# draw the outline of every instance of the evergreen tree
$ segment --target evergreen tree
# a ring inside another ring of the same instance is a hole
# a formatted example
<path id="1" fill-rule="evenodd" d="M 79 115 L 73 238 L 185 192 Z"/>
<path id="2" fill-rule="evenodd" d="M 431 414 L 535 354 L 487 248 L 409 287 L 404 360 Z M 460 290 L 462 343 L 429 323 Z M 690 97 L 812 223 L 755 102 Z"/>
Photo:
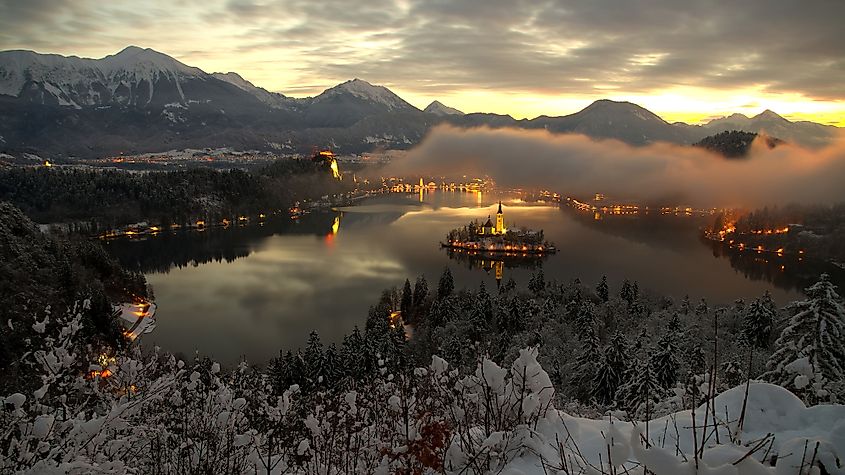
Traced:
<path id="1" fill-rule="evenodd" d="M 766 380 L 786 387 L 810 403 L 827 402 L 835 402 L 844 396 L 841 385 L 845 377 L 845 308 L 827 274 L 822 274 L 819 281 L 805 290 L 806 300 L 791 303 L 787 308 L 792 315 L 787 326 L 775 343 L 775 351 L 767 362 L 767 371 L 762 377 Z"/>
<path id="2" fill-rule="evenodd" d="M 321 342 L 317 331 L 311 331 L 304 355 L 306 375 L 306 380 L 309 388 L 323 387 L 326 377 L 326 364 L 323 346 Z"/>
<path id="3" fill-rule="evenodd" d="M 629 280 L 625 279 L 623 282 L 620 292 L 620 298 L 626 302 L 630 305 L 633 301 L 633 296 L 631 284 Z"/>
<path id="4" fill-rule="evenodd" d="M 724 362 L 721 367 L 722 381 L 725 390 L 739 385 L 746 380 L 746 376 L 741 364 L 734 359 Z"/>
<path id="5" fill-rule="evenodd" d="M 584 402 L 588 402 L 595 397 L 594 390 L 594 381 L 597 369 L 599 368 L 602 356 L 597 335 L 593 324 L 584 329 L 584 331 L 581 337 L 581 347 L 580 352 L 575 361 L 574 376 L 574 380 L 577 397 Z"/>
<path id="6" fill-rule="evenodd" d="M 678 312 L 673 312 L 672 316 L 669 321 L 667 325 L 666 330 L 667 334 L 672 335 L 676 337 L 680 337 L 681 329 L 682 326 L 680 320 Z"/>
<path id="7" fill-rule="evenodd" d="M 509 277 L 505 284 L 499 289 L 499 293 L 502 294 L 507 294 L 515 290 L 516 288 L 516 283 L 512 277 Z"/>
<path id="8" fill-rule="evenodd" d="M 685 295 L 684 299 L 682 300 L 681 307 L 681 312 L 685 315 L 689 315 L 691 308 L 691 304 L 690 300 L 689 295 Z"/>
<path id="9" fill-rule="evenodd" d="M 572 292 L 570 297 L 565 306 L 565 318 L 569 321 L 573 321 L 577 319 L 582 307 L 584 300 L 583 295 L 579 287 L 576 286 Z"/>
<path id="10" fill-rule="evenodd" d="M 585 299 L 581 305 L 580 310 L 576 313 L 575 322 L 575 328 L 579 338 L 586 338 L 591 331 L 594 335 L 596 330 L 597 320 L 593 303 Z"/>
<path id="11" fill-rule="evenodd" d="M 421 307 L 428 296 L 429 291 L 427 281 L 423 275 L 420 275 L 417 279 L 414 287 L 413 294 L 413 306 L 417 308 Z"/>
<path id="12" fill-rule="evenodd" d="M 754 347 L 764 349 L 769 347 L 775 316 L 770 307 L 765 304 L 762 299 L 758 298 L 753 301 L 748 307 L 745 312 L 741 329 L 741 337 L 743 342 L 748 345 Z"/>
<path id="13" fill-rule="evenodd" d="M 629 313 L 631 317 L 638 318 L 644 316 L 646 313 L 646 308 L 642 301 L 636 298 L 629 306 Z"/>
<path id="14" fill-rule="evenodd" d="M 703 297 L 695 309 L 695 315 L 699 317 L 700 317 L 708 313 L 708 306 L 706 301 Z"/>
<path id="15" fill-rule="evenodd" d="M 690 342 L 683 354 L 684 362 L 689 373 L 696 374 L 703 374 L 706 368 L 706 355 L 699 341 Z"/>
<path id="16" fill-rule="evenodd" d="M 624 374 L 626 367 L 626 361 L 629 351 L 627 342 L 623 334 L 617 331 L 611 339 L 610 343 L 604 350 L 601 361 L 592 383 L 594 396 L 597 402 L 607 405 L 613 403 L 616 399 L 616 395 L 623 380 Z"/>
<path id="17" fill-rule="evenodd" d="M 680 364 L 678 357 L 678 347 L 676 343 L 677 334 L 667 331 L 658 341 L 657 346 L 650 359 L 649 364 L 653 372 L 659 386 L 664 389 L 669 389 L 677 383 Z"/>
<path id="18" fill-rule="evenodd" d="M 603 275 L 599 283 L 596 288 L 596 293 L 600 299 L 604 302 L 609 302 L 609 289 L 606 275 Z"/>
<path id="19" fill-rule="evenodd" d="M 475 296 L 473 305 L 469 312 L 470 322 L 470 337 L 475 341 L 480 341 L 481 337 L 493 320 L 493 310 L 491 298 L 483 282 L 481 282 L 479 291 Z"/>
<path id="20" fill-rule="evenodd" d="M 357 325 L 350 334 L 344 337 L 341 353 L 343 359 L 344 369 L 344 374 L 355 380 L 361 379 L 366 373 L 367 366 L 365 349 L 362 336 Z"/>
<path id="21" fill-rule="evenodd" d="M 441 300 L 449 296 L 453 293 L 454 289 L 454 281 L 450 268 L 446 267 L 443 272 L 438 283 L 438 291 L 437 298 Z"/>
<path id="22" fill-rule="evenodd" d="M 396 324 L 391 330 L 390 337 L 390 343 L 388 359 L 392 369 L 401 371 L 408 365 L 407 348 L 407 338 L 404 326 L 400 324 Z"/>
<path id="23" fill-rule="evenodd" d="M 410 318 L 411 309 L 413 305 L 413 294 L 410 282 L 407 278 L 403 287 L 401 298 L 400 309 L 404 318 Z"/>
<path id="24" fill-rule="evenodd" d="M 338 385 L 344 377 L 343 363 L 342 363 L 340 354 L 335 344 L 333 342 L 326 350 L 324 354 L 324 361 L 325 369 L 324 374 L 325 382 L 325 386 L 330 388 Z"/>
<path id="25" fill-rule="evenodd" d="M 636 364 L 631 373 L 630 378 L 620 390 L 619 395 L 621 399 L 620 404 L 628 410 L 629 415 L 642 417 L 647 415 L 653 409 L 653 404 L 659 402 L 662 398 L 665 392 L 661 387 L 655 374 L 648 361 L 644 362 L 637 359 Z"/>
<path id="26" fill-rule="evenodd" d="M 541 293 L 545 288 L 546 285 L 543 271 L 540 269 L 537 273 L 533 274 L 529 282 L 528 287 L 530 291 L 537 295 Z"/>

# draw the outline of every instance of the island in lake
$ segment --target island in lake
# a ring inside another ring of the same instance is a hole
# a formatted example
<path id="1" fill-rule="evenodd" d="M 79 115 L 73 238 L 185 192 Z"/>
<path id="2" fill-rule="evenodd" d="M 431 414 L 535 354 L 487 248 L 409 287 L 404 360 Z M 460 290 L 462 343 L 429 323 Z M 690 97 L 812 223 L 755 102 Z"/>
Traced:
<path id="1" fill-rule="evenodd" d="M 492 254 L 514 257 L 525 256 L 524 257 L 555 253 L 557 249 L 552 244 L 545 240 L 543 230 L 536 231 L 524 228 L 518 229 L 509 229 L 504 226 L 504 216 L 501 202 L 499 202 L 495 225 L 491 220 L 490 215 L 485 223 L 480 224 L 476 219 L 465 226 L 451 230 L 446 237 L 446 241 L 440 243 L 443 248 L 460 250 L 481 255 Z"/>

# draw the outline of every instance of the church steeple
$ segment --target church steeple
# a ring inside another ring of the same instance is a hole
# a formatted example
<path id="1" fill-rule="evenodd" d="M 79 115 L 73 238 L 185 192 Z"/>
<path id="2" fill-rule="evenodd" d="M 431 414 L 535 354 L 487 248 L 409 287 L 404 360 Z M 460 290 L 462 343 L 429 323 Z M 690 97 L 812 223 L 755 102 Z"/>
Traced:
<path id="1" fill-rule="evenodd" d="M 502 205 L 500 200 L 497 214 L 496 223 L 495 234 L 504 234 L 503 216 Z"/>

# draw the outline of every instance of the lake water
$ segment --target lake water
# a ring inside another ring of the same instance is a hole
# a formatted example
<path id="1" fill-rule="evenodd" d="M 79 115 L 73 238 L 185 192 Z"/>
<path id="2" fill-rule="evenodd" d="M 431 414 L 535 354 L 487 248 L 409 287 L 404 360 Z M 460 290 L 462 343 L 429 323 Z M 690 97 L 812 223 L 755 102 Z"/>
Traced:
<path id="1" fill-rule="evenodd" d="M 591 287 L 607 274 L 612 292 L 617 292 L 623 279 L 638 280 L 640 288 L 681 299 L 688 293 L 694 302 L 703 297 L 712 303 L 728 304 L 741 297 L 747 300 L 769 289 L 780 305 L 801 295 L 798 290 L 818 274 L 804 263 L 754 256 L 722 255 L 722 251 L 697 237 L 702 220 L 688 217 L 635 218 L 610 217 L 600 220 L 559 205 L 527 204 L 508 196 L 436 191 L 422 197 L 394 194 L 368 199 L 357 206 L 308 214 L 295 223 L 286 218 L 271 219 L 262 225 L 186 231 L 138 240 L 109 240 L 105 246 L 127 266 L 143 270 L 154 291 L 158 307 L 156 331 L 143 336 L 144 343 L 188 356 L 196 352 L 229 364 L 244 358 L 259 365 L 284 350 L 302 347 L 312 329 L 318 330 L 324 342 L 339 342 L 346 333 L 365 322 L 369 306 L 376 303 L 383 290 L 424 274 L 433 290 L 444 267 L 451 267 L 457 287 L 477 287 L 482 280 L 490 290 L 496 287 L 495 264 L 452 258 L 438 244 L 449 230 L 476 218 L 483 221 L 495 212 L 497 199 L 504 200 L 506 224 L 544 230 L 546 238 L 556 244 L 560 252 L 535 263 L 504 262 L 503 279 L 512 278 L 524 286 L 539 264 L 547 277 L 564 283 L 576 277 Z"/>

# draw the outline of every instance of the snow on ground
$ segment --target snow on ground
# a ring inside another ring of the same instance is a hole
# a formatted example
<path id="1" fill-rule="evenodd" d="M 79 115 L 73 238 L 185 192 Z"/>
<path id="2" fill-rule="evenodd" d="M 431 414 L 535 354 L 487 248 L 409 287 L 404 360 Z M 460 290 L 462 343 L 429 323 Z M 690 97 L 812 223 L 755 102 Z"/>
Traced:
<path id="1" fill-rule="evenodd" d="M 694 411 L 694 425 L 692 411 L 679 412 L 644 423 L 631 423 L 609 418 L 594 420 L 570 416 L 560 411 L 552 410 L 538 423 L 534 432 L 528 440 L 526 453 L 510 462 L 502 473 L 517 474 L 554 473 L 549 467 L 567 466 L 575 473 L 620 473 L 637 468 L 633 473 L 642 473 L 642 464 L 658 475 L 705 473 L 712 474 L 791 474 L 806 473 L 813 460 L 819 463 L 831 474 L 845 474 L 845 405 L 820 405 L 807 408 L 802 401 L 782 387 L 754 381 L 749 387 L 745 418 L 740 431 L 739 422 L 746 390 L 744 385 L 728 390 L 715 398 L 715 412 L 718 430 L 718 442 L 714 430 L 712 406 L 703 405 Z M 703 446 L 704 450 L 696 464 L 694 448 Z M 776 458 L 776 467 L 768 466 Z"/>

